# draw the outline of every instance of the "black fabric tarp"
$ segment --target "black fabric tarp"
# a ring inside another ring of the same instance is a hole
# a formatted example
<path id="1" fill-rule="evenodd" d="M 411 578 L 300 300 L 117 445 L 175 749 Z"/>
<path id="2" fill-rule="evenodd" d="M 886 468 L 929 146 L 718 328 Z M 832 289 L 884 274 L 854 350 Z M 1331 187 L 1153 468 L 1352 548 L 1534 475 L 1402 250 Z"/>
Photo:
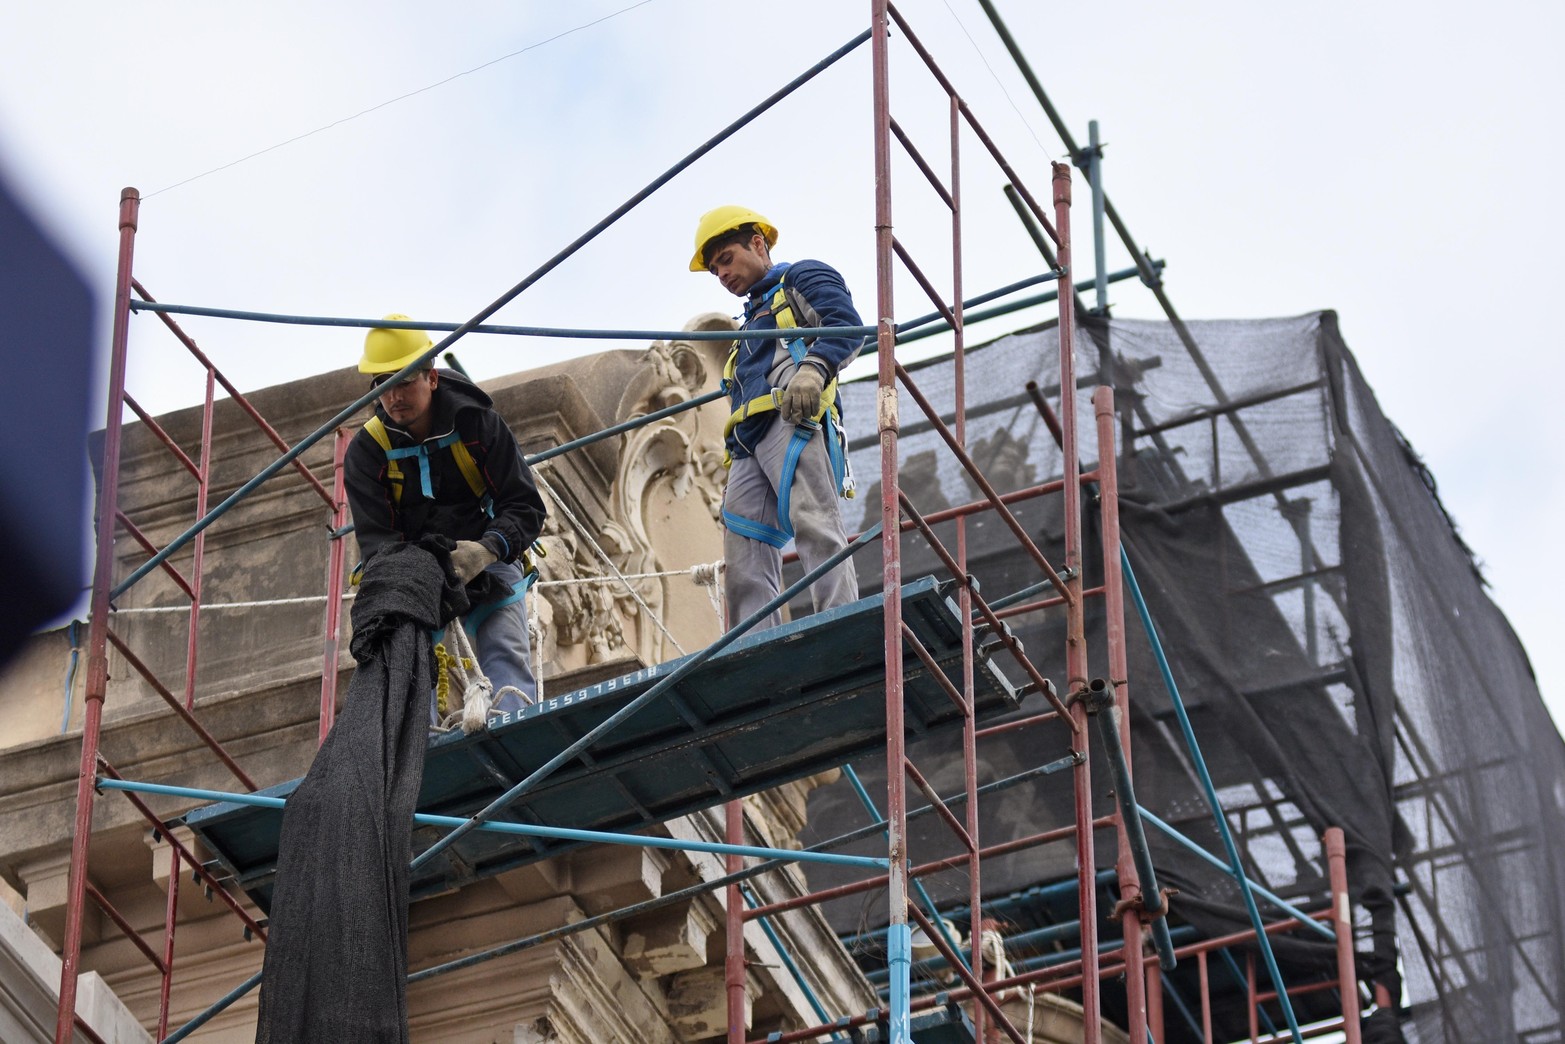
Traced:
<path id="1" fill-rule="evenodd" d="M 1331 825 L 1345 830 L 1360 976 L 1408 999 L 1400 1031 L 1416 1043 L 1562 1039 L 1559 990 L 1565 978 L 1565 860 L 1565 747 L 1543 704 L 1522 647 L 1487 592 L 1421 464 L 1379 408 L 1328 312 L 1286 319 L 1189 323 L 1199 361 L 1167 322 L 1084 319 L 1075 344 L 1084 467 L 1097 461 L 1089 394 L 1105 371 L 1115 386 L 1123 536 L 1230 826 L 1252 877 L 1305 908 L 1322 909 L 1328 892 L 1320 834 Z M 967 352 L 967 438 L 971 454 L 1002 493 L 1060 476 L 1062 458 L 1025 386 L 1032 381 L 1058 406 L 1058 331 L 1050 326 L 1009 336 Z M 1127 607 L 1134 773 L 1140 802 L 1218 856 L 1222 847 L 1145 635 Z M 1148 832 L 1162 882 L 1179 887 L 1174 919 L 1213 936 L 1249 927 L 1232 880 L 1153 829 Z M 903 398 L 899 482 L 922 513 L 981 497 L 914 405 Z M 981 801 L 980 841 L 987 845 L 1069 824 L 1073 797 L 1063 774 Z M 991 598 L 1038 581 L 1040 574 L 999 520 L 984 514 L 967 523 L 971 570 Z M 850 383 L 844 391 L 860 497 L 847 504 L 850 531 L 880 517 L 873 383 Z M 1067 843 L 984 861 L 983 893 L 994 898 L 1073 877 L 1075 852 Z M 979 744 L 980 785 L 1063 755 L 1066 733 L 1054 725 L 994 736 Z M 1010 621 L 1038 667 L 1063 687 L 1064 619 L 1057 608 Z M 812 794 L 807 843 L 864 824 L 866 815 L 849 787 L 839 783 Z M 1277 946 L 1290 986 L 1332 977 L 1331 944 L 1297 938 Z M 915 743 L 909 753 L 941 794 L 962 791 L 958 741 Z M 1018 503 L 1014 511 L 1054 563 L 1062 561 L 1059 497 Z M 1214 965 L 1218 1037 L 1247 1036 L 1242 980 Z M 826 911 L 842 932 L 885 922 L 884 895 L 839 900 Z M 909 827 L 915 864 L 959 851 L 946 826 L 932 816 Z M 953 369 L 948 358 L 910 367 L 919 387 L 951 419 Z M 1101 599 L 1088 600 L 1089 677 L 1106 676 Z M 903 576 L 943 572 L 917 535 L 903 538 Z M 968 891 L 961 871 L 926 880 L 938 904 L 960 905 Z M 1087 502 L 1086 586 L 1101 583 L 1101 546 Z M 1110 808 L 1106 767 L 1095 738 L 1095 808 Z M 1200 1039 L 1169 1000 L 1169 1042 Z M 872 794 L 884 788 L 883 758 L 856 766 Z M 1329 1014 L 1337 1004 L 1329 994 L 1296 1002 L 1303 1014 Z M 850 874 L 812 865 L 811 886 L 841 884 Z M 1178 973 L 1169 982 L 1198 1013 L 1193 980 Z M 1113 866 L 1112 834 L 1098 834 L 1096 865 Z M 879 585 L 868 555 L 858 560 L 865 593 Z M 1103 994 L 1111 1016 L 1124 996 L 1112 987 Z M 954 522 L 936 530 L 954 548 Z"/>
<path id="2" fill-rule="evenodd" d="M 434 665 L 429 632 L 467 608 L 466 595 L 450 573 L 443 545 L 390 544 L 369 560 L 353 606 L 351 649 L 357 664 L 343 709 L 285 810 L 263 972 L 256 1040 L 268 1044 L 377 1044 L 409 1040 L 406 1003 L 408 874 L 412 850 L 412 817 L 422 778 Z"/>

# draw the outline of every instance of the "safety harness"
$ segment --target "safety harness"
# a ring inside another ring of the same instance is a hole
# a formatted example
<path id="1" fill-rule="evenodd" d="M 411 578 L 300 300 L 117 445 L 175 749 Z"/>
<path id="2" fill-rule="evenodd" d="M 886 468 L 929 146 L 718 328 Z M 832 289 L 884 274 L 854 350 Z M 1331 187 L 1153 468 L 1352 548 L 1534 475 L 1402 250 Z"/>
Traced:
<path id="1" fill-rule="evenodd" d="M 438 439 L 408 447 L 394 448 L 380 415 L 374 415 L 363 428 L 384 451 L 387 459 L 387 478 L 391 485 L 394 503 L 400 504 L 406 479 L 398 461 L 416 459 L 418 465 L 420 489 L 425 498 L 434 501 L 429 467 L 430 450 L 448 449 L 470 489 L 488 518 L 494 518 L 494 498 L 472 454 L 455 429 Z M 474 636 L 480 624 L 494 611 L 521 600 L 539 574 L 533 557 L 547 557 L 541 542 L 535 542 L 520 555 L 523 578 L 510 595 L 475 608 L 464 620 L 464 628 Z M 356 584 L 362 571 L 362 562 L 353 572 L 351 582 Z"/>
<path id="2" fill-rule="evenodd" d="M 413 457 L 418 463 L 421 492 L 426 499 L 433 500 L 429 466 L 430 449 L 448 449 L 468 485 L 488 517 L 493 518 L 493 498 L 473 457 L 455 429 L 431 443 L 422 442 L 410 447 L 394 448 L 381 418 L 376 414 L 363 427 L 382 449 L 387 457 L 387 476 L 392 485 L 394 501 L 400 505 L 405 477 L 398 462 Z"/>
<path id="3" fill-rule="evenodd" d="M 461 621 L 461 629 L 452 634 L 454 649 L 447 649 L 446 628 L 441 628 L 432 634 L 438 669 L 436 696 L 437 719 L 443 722 L 455 712 L 450 687 L 452 674 L 466 679 L 465 671 L 479 671 L 469 640 L 476 640 L 479 626 L 498 609 L 521 601 L 539 574 L 531 556 L 546 557 L 542 544 L 535 542 L 521 557 L 522 579 L 505 597 L 473 607 Z M 376 414 L 363 427 L 386 454 L 387 478 L 391 485 L 394 503 L 400 504 L 406 479 L 398 461 L 417 459 L 420 489 L 426 499 L 434 500 L 429 468 L 430 450 L 448 449 L 470 489 L 489 518 L 494 518 L 493 497 L 472 454 L 455 430 L 435 441 L 394 449 L 382 419 Z M 467 733 L 481 728 L 490 693 L 484 691 L 480 700 L 471 699 L 477 692 L 464 694 L 463 707 L 479 707 L 475 717 L 470 711 L 462 726 Z M 354 571 L 352 582 L 357 583 L 363 564 Z M 489 682 L 478 673 L 485 688 Z"/>
<path id="4" fill-rule="evenodd" d="M 839 495 L 851 499 L 855 488 L 846 453 L 846 437 L 841 424 L 837 378 L 833 377 L 823 388 L 819 406 L 812 416 L 797 425 L 786 450 L 778 488 L 778 528 L 737 515 L 725 509 L 721 512 L 724 523 L 731 531 L 781 549 L 794 537 L 790 514 L 791 489 L 798 461 L 816 432 L 825 429 L 828 456 Z M 804 314 L 807 304 L 787 282 L 786 270 L 770 294 L 769 306 L 779 332 L 800 327 L 795 314 Z M 735 427 L 752 416 L 780 409 L 782 390 L 774 388 L 745 402 L 731 414 L 724 427 L 725 452 L 724 467 L 731 467 L 732 459 L 725 443 Z M 722 388 L 731 394 L 734 387 L 741 342 L 737 340 L 725 363 Z M 804 338 L 782 338 L 796 366 L 804 365 L 807 349 Z"/>

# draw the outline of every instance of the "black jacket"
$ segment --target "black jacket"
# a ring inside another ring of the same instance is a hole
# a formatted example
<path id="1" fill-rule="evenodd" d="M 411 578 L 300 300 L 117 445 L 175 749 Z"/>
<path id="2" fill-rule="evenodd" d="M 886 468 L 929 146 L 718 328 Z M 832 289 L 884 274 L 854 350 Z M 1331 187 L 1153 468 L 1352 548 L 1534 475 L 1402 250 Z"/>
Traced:
<path id="1" fill-rule="evenodd" d="M 386 543 L 437 534 L 456 540 L 480 540 L 503 561 L 515 561 L 541 534 L 547 512 L 513 434 L 493 408 L 490 397 L 456 372 L 442 369 L 432 401 L 429 465 L 432 500 L 423 496 L 417 458 L 402 459 L 403 487 L 400 503 L 394 499 L 385 452 L 368 432 L 360 429 L 348 447 L 344 467 L 348 500 L 360 549 L 365 560 Z M 455 429 L 473 457 L 493 499 L 493 519 L 487 516 L 448 448 L 434 449 L 432 444 Z M 394 425 L 377 402 L 376 409 L 394 448 L 410 447 L 417 443 L 407 431 Z"/>

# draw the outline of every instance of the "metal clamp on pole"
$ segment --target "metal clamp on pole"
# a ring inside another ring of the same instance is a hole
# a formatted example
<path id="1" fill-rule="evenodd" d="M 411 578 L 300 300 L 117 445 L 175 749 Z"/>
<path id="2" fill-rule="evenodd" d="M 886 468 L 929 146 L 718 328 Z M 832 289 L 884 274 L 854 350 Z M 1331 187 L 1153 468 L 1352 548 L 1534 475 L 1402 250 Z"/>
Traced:
<path id="1" fill-rule="evenodd" d="M 1112 687 L 1102 679 L 1093 679 L 1078 697 L 1084 701 L 1087 710 L 1097 723 L 1106 748 L 1116 796 L 1135 863 L 1142 893 L 1140 904 L 1150 919 L 1154 946 L 1158 954 L 1160 967 L 1166 971 L 1177 966 L 1167 922 L 1168 907 L 1165 894 L 1158 885 L 1130 775 L 1121 744 L 1118 707 L 1114 703 Z"/>

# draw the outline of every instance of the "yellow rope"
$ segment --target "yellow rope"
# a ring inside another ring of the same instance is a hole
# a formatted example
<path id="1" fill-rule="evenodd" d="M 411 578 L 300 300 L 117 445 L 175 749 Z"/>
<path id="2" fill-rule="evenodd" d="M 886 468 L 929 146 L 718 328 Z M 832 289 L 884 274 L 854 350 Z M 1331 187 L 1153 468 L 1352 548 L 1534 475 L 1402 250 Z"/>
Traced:
<path id="1" fill-rule="evenodd" d="M 444 643 L 435 643 L 434 652 L 437 662 L 437 681 L 436 694 L 437 720 L 443 719 L 447 712 L 450 684 L 448 669 L 453 658 L 446 649 Z"/>
<path id="2" fill-rule="evenodd" d="M 467 656 L 459 658 L 451 654 L 443 642 L 434 644 L 434 652 L 437 662 L 436 707 L 440 720 L 449 714 L 451 678 L 453 670 L 467 671 L 475 669 L 475 661 Z"/>

